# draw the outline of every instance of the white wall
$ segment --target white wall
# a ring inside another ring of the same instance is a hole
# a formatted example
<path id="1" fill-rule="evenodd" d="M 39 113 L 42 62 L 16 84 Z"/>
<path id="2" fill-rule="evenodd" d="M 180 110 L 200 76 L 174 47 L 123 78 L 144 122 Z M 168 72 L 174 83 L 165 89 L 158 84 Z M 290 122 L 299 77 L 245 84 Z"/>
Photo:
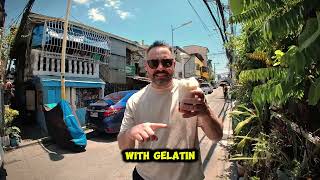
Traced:
<path id="1" fill-rule="evenodd" d="M 179 73 L 182 73 L 182 63 L 181 63 L 177 61 L 176 60 L 175 73 L 174 77 L 179 79 L 180 77 L 179 78 Z"/>

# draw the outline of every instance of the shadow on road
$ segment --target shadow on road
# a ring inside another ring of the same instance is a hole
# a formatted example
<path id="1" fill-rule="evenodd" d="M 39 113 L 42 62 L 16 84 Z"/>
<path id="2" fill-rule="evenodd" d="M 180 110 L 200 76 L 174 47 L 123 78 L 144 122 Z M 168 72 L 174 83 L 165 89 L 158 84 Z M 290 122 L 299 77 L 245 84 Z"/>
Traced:
<path id="1" fill-rule="evenodd" d="M 53 141 L 49 141 L 44 143 L 39 143 L 42 149 L 46 152 L 47 152 L 49 157 L 51 161 L 59 161 L 64 159 L 64 154 L 74 154 L 83 152 L 87 151 L 85 149 L 77 152 L 76 151 L 72 151 L 68 149 L 62 147 L 57 144 Z"/>
<path id="2" fill-rule="evenodd" d="M 205 171 L 206 169 L 206 168 L 208 164 L 208 163 L 210 160 L 215 149 L 217 145 L 217 143 L 213 143 L 215 144 L 212 144 L 209 150 L 209 151 L 206 156 L 203 162 L 203 167 Z"/>
<path id="3" fill-rule="evenodd" d="M 62 154 L 72 153 L 66 150 L 61 149 L 61 148 L 57 146 L 59 145 L 52 143 L 54 142 L 49 142 L 51 143 L 44 143 L 46 144 L 40 143 L 40 147 L 41 146 L 43 150 L 47 152 L 49 157 L 51 161 L 59 161 L 63 159 L 64 159 L 64 155 Z"/>
<path id="4" fill-rule="evenodd" d="M 206 136 L 205 133 L 200 140 L 199 143 L 200 145 Z"/>
<path id="5" fill-rule="evenodd" d="M 220 112 L 218 116 L 220 118 L 222 115 L 222 121 L 223 123 L 225 119 L 227 114 L 228 108 L 229 110 L 230 102 L 229 101 L 225 101 L 223 107 L 222 107 Z"/>
<path id="6" fill-rule="evenodd" d="M 222 119 L 222 123 L 224 122 L 228 113 L 227 113 L 230 109 L 232 106 L 232 101 L 230 99 L 226 99 L 222 97 L 216 97 L 215 99 L 225 99 L 222 107 L 217 117 Z M 217 146 L 217 143 L 213 143 L 215 144 L 212 144 L 203 162 L 203 167 L 205 171 L 206 167 L 207 169 L 208 163 L 213 156 L 212 156 Z M 205 135 L 200 139 L 200 143 L 202 142 L 205 136 Z M 221 102 L 220 100 L 218 101 Z"/>
<path id="7" fill-rule="evenodd" d="M 87 139 L 92 141 L 99 142 L 109 143 L 117 141 L 117 135 L 119 134 L 108 134 L 96 131 L 93 131 L 86 134 Z"/>

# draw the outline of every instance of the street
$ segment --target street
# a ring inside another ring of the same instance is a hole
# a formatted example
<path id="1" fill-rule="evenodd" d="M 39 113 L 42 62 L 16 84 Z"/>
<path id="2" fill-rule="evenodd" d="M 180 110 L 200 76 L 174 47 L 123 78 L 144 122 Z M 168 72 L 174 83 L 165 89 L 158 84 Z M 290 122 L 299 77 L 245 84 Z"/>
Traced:
<path id="1" fill-rule="evenodd" d="M 60 149 L 54 143 L 49 143 L 44 145 L 38 144 L 17 149 L 6 153 L 5 156 L 5 167 L 7 170 L 9 180 L 58 180 L 62 179 L 67 180 L 84 180 L 121 179 L 131 179 L 131 173 L 136 163 L 125 163 L 122 159 L 116 140 L 116 135 L 103 135 L 92 132 L 87 134 L 88 142 L 85 152 L 79 153 L 73 153 Z M 227 170 L 229 165 L 226 161 L 226 154 L 224 146 L 227 142 L 227 138 L 232 132 L 231 124 L 227 115 L 227 111 L 231 109 L 231 103 L 224 100 L 221 87 L 214 90 L 212 94 L 207 95 L 207 99 L 217 116 L 224 121 L 224 138 L 218 143 L 210 141 L 199 127 L 199 138 L 201 150 L 201 156 L 204 167 L 206 179 L 224 179 L 229 172 Z"/>

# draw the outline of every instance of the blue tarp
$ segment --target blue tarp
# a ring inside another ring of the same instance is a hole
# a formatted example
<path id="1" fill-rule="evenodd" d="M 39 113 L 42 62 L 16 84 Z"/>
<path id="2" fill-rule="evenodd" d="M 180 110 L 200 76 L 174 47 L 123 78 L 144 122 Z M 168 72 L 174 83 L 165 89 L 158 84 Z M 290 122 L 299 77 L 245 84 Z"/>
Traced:
<path id="1" fill-rule="evenodd" d="M 62 99 L 59 103 L 55 103 L 49 104 L 44 105 L 46 122 L 49 134 L 58 145 L 64 148 L 70 149 L 70 150 L 78 152 L 84 151 L 87 143 L 86 135 L 82 129 L 77 119 L 74 115 L 74 113 L 70 106 L 68 102 Z"/>
<path id="2" fill-rule="evenodd" d="M 63 112 L 63 118 L 73 139 L 71 140 L 77 145 L 82 145 L 86 146 L 87 142 L 86 136 L 80 125 L 77 120 L 73 114 L 73 112 L 68 102 L 64 100 L 63 100 L 59 102 Z"/>
<path id="3" fill-rule="evenodd" d="M 80 108 L 76 110 L 76 114 L 78 118 L 78 119 L 80 122 L 81 126 L 84 126 L 85 124 L 85 118 L 86 112 L 86 108 Z"/>

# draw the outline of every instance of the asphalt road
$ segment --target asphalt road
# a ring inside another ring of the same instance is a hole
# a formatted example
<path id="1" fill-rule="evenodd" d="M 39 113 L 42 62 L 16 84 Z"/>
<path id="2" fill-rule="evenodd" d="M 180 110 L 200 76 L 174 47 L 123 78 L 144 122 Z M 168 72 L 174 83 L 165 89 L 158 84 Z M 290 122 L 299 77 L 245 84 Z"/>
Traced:
<path id="1" fill-rule="evenodd" d="M 123 180 L 127 179 L 131 179 L 131 173 L 136 163 L 127 163 L 123 162 L 116 140 L 116 135 L 103 135 L 92 132 L 87 134 L 88 140 L 86 151 L 81 153 L 71 153 L 61 149 L 52 143 L 42 145 L 38 144 L 17 149 L 5 154 L 5 165 L 8 175 L 7 179 L 12 180 L 98 180 L 119 179 Z M 224 123 L 224 139 L 218 143 L 209 140 L 199 128 L 199 136 L 202 160 L 204 167 L 206 179 L 215 179 L 219 178 L 224 179 L 228 173 L 228 169 L 229 165 L 225 159 L 227 155 L 224 147 L 227 142 L 227 137 L 233 132 L 229 131 L 231 127 L 226 112 L 230 109 L 231 103 L 224 101 L 222 93 L 222 89 L 218 88 L 211 94 L 206 96 L 209 104 L 217 115 Z"/>

